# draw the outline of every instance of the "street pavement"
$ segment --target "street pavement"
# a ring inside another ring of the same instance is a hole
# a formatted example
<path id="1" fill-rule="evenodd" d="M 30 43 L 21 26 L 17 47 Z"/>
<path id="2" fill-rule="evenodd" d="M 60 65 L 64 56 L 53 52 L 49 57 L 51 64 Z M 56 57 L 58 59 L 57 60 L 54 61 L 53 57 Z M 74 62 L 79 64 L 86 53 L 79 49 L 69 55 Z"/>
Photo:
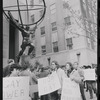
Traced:
<path id="1" fill-rule="evenodd" d="M 86 89 L 85 92 L 86 100 L 97 100 L 97 98 L 95 94 L 93 94 L 93 99 L 90 99 L 90 95 L 88 90 L 88 92 L 86 92 Z"/>

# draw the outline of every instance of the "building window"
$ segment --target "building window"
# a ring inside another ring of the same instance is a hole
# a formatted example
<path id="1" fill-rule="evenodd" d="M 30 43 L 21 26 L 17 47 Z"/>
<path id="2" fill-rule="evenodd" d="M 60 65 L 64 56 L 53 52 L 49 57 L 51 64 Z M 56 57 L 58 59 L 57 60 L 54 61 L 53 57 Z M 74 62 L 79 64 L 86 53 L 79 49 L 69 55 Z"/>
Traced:
<path id="1" fill-rule="evenodd" d="M 30 4 L 32 8 L 34 5 L 34 0 L 30 0 Z"/>
<path id="2" fill-rule="evenodd" d="M 42 45 L 44 46 L 41 46 L 42 55 L 45 55 L 46 53 L 46 45 Z"/>
<path id="3" fill-rule="evenodd" d="M 56 31 L 57 29 L 57 27 L 56 22 L 52 22 L 54 23 L 51 23 L 52 27 L 52 31 Z"/>
<path id="4" fill-rule="evenodd" d="M 43 10 L 41 10 L 40 12 L 40 16 L 41 18 L 43 14 Z"/>
<path id="5" fill-rule="evenodd" d="M 53 43 L 53 50 L 54 52 L 58 52 L 58 41 L 54 42 Z"/>
<path id="6" fill-rule="evenodd" d="M 63 8 L 65 9 L 69 8 L 69 6 L 68 2 L 64 1 L 63 2 Z"/>
<path id="7" fill-rule="evenodd" d="M 57 13 L 56 12 L 56 7 L 55 3 L 51 5 L 50 8 L 51 14 Z"/>
<path id="8" fill-rule="evenodd" d="M 44 35 L 45 33 L 45 26 L 44 26 L 40 28 L 41 32 L 41 35 Z"/>
<path id="9" fill-rule="evenodd" d="M 66 41 L 68 50 L 74 49 L 73 48 L 72 38 L 67 38 Z"/>
<path id="10" fill-rule="evenodd" d="M 71 24 L 70 16 L 64 18 L 65 25 L 70 26 L 68 25 L 72 25 Z"/>
<path id="11" fill-rule="evenodd" d="M 39 0 L 39 3 L 42 3 L 43 0 Z"/>
<path id="12" fill-rule="evenodd" d="M 33 24 L 35 21 L 35 19 L 34 15 L 35 14 L 31 15 L 31 20 Z"/>

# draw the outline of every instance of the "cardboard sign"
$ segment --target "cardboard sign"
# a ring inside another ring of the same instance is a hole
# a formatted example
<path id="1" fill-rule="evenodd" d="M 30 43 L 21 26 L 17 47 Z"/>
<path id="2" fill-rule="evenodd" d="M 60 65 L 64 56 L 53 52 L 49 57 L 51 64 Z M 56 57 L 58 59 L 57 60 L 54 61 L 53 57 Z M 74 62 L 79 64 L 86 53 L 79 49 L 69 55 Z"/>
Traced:
<path id="1" fill-rule="evenodd" d="M 3 100 L 29 100 L 29 77 L 6 77 L 8 78 L 3 78 Z"/>
<path id="2" fill-rule="evenodd" d="M 84 69 L 84 77 L 85 79 L 83 80 L 96 80 L 95 73 L 95 69 Z"/>
<path id="3" fill-rule="evenodd" d="M 61 96 L 61 100 L 82 100 L 81 97 L 80 89 L 79 88 L 79 84 L 75 82 L 70 80 L 69 78 L 65 78 L 63 82 L 62 92 Z"/>
<path id="4" fill-rule="evenodd" d="M 38 79 L 38 84 L 39 96 L 43 95 L 48 94 L 57 90 L 61 88 L 60 81 L 59 83 L 59 79 L 56 72 L 53 72 L 50 76 L 43 78 Z"/>

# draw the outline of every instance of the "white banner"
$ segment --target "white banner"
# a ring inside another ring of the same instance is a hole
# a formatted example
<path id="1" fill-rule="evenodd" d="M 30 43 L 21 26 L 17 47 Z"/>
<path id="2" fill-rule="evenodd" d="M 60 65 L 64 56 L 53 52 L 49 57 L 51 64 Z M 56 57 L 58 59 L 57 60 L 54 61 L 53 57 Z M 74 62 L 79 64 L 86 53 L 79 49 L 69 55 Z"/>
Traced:
<path id="1" fill-rule="evenodd" d="M 29 77 L 6 77 L 8 78 L 3 78 L 3 100 L 29 100 Z"/>
<path id="2" fill-rule="evenodd" d="M 56 72 L 53 72 L 50 76 L 43 78 L 38 79 L 38 84 L 39 96 L 43 95 L 48 94 L 57 90 L 61 88 L 60 81 L 59 83 L 59 79 Z"/>
<path id="3" fill-rule="evenodd" d="M 85 79 L 83 80 L 96 80 L 95 73 L 95 69 L 84 69 L 84 77 Z"/>
<path id="4" fill-rule="evenodd" d="M 70 80 L 69 78 L 65 78 L 63 82 L 62 94 L 61 95 L 61 100 L 82 100 L 81 98 L 80 87 L 79 89 L 79 84 L 75 82 Z"/>

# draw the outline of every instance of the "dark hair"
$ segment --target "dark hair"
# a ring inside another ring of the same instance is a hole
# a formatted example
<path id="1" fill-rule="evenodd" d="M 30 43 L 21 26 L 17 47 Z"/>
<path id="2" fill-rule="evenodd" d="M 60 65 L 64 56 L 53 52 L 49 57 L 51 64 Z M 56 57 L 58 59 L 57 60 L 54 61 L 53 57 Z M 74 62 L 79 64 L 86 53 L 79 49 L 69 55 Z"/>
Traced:
<path id="1" fill-rule="evenodd" d="M 55 64 L 58 70 L 59 66 L 60 67 L 57 61 L 52 61 L 51 64 L 54 63 L 55 63 Z"/>
<path id="2" fill-rule="evenodd" d="M 61 65 L 61 68 L 65 68 L 65 65 Z"/>
<path id="3" fill-rule="evenodd" d="M 12 70 L 13 72 L 14 69 L 21 70 L 23 68 L 18 64 L 12 64 L 10 68 L 10 74 Z"/>
<path id="4" fill-rule="evenodd" d="M 74 69 L 72 63 L 70 62 L 65 63 L 70 65 L 71 72 L 73 69 Z"/>
<path id="5" fill-rule="evenodd" d="M 87 68 L 91 68 L 90 64 L 89 66 L 88 64 Z"/>
<path id="6" fill-rule="evenodd" d="M 69 64 L 70 66 L 70 70 L 67 70 L 67 75 L 69 78 L 69 75 L 73 70 L 74 69 L 71 62 L 67 62 L 66 65 Z"/>
<path id="7" fill-rule="evenodd" d="M 83 66 L 82 68 L 86 68 L 88 66 L 84 65 Z"/>
<path id="8" fill-rule="evenodd" d="M 5 77 L 9 75 L 10 75 L 10 65 L 9 65 L 3 68 L 3 77 Z"/>
<path id="9" fill-rule="evenodd" d="M 8 61 L 8 64 L 14 61 L 13 59 L 8 59 L 7 63 Z"/>

